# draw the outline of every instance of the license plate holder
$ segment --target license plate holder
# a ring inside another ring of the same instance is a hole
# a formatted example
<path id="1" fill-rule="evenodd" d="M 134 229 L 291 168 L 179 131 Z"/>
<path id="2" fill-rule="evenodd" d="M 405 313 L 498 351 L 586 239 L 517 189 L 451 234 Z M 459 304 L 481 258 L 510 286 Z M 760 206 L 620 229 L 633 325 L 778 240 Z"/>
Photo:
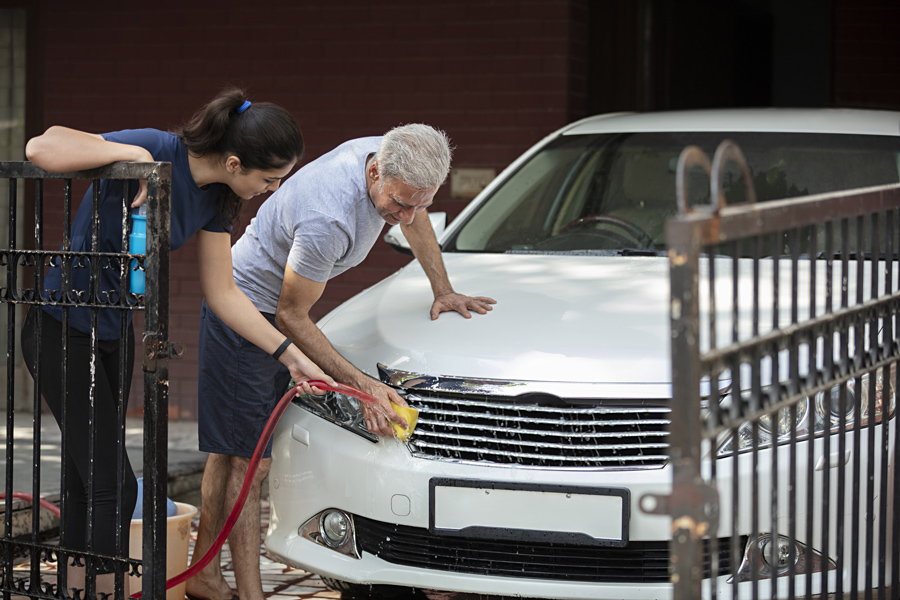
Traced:
<path id="1" fill-rule="evenodd" d="M 440 478 L 430 480 L 429 503 L 429 531 L 435 535 L 501 540 L 562 543 L 600 546 L 623 547 L 628 545 L 628 526 L 630 518 L 630 490 L 618 488 L 497 482 Z"/>

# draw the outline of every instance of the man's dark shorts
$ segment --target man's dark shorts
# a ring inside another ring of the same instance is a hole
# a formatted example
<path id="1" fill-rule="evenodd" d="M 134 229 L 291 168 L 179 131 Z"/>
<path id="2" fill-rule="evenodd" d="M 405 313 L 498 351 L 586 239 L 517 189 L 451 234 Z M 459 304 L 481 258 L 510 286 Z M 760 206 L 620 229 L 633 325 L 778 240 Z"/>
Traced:
<path id="1" fill-rule="evenodd" d="M 202 305 L 199 342 L 199 370 L 198 425 L 200 451 L 234 456 L 251 457 L 271 413 L 285 392 L 290 381 L 290 374 L 286 367 L 262 350 L 233 331 L 218 318 L 204 301 Z M 272 444 L 270 440 L 263 456 L 270 457 Z M 274 326 L 274 315 L 262 313 Z"/>

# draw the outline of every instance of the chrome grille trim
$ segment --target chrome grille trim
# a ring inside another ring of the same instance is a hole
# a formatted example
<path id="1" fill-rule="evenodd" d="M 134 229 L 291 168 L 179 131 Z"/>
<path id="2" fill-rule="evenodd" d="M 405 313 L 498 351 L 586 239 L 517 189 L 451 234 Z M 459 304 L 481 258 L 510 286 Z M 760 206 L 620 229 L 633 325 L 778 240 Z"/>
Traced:
<path id="1" fill-rule="evenodd" d="M 573 421 L 574 424 L 589 426 L 642 425 L 667 425 L 669 420 L 657 419 L 659 420 L 607 420 Z M 457 417 L 468 417 L 501 421 L 507 421 L 513 417 L 506 415 L 494 415 L 490 414 L 432 409 L 428 414 L 435 415 L 451 415 Z M 512 406 L 508 405 L 485 404 L 485 408 L 495 408 L 525 412 L 529 410 L 534 410 L 535 407 L 525 408 L 521 405 Z M 559 423 L 559 419 L 538 418 L 530 417 L 520 417 L 530 423 L 555 425 Z M 617 414 L 634 414 L 635 410 L 622 410 Z M 566 409 L 565 413 L 570 416 L 576 412 Z M 536 407 L 545 411 L 548 412 L 546 407 Z M 588 414 L 586 411 L 580 414 Z"/>
<path id="2" fill-rule="evenodd" d="M 657 431 L 617 432 L 579 431 L 576 435 L 583 438 L 602 438 L 613 437 L 617 438 L 628 437 L 648 437 L 659 436 L 661 437 L 669 435 L 667 431 L 661 429 Z M 559 437 L 559 433 L 555 431 L 528 429 L 519 427 L 515 430 L 517 434 L 522 435 L 548 436 Z M 459 429 L 471 428 L 483 431 L 508 432 L 509 428 L 487 425 L 477 425 L 458 424 Z M 441 422 L 420 417 L 417 423 L 434 426 L 441 424 Z M 670 421 L 638 421 L 638 423 L 645 425 L 651 423 L 656 425 L 667 426 Z M 579 422 L 578 424 L 582 425 L 586 422 Z M 553 422 L 558 425 L 558 420 Z M 617 422 L 620 424 L 625 422 Z"/>
<path id="3" fill-rule="evenodd" d="M 506 452 L 492 449 L 480 448 L 476 452 L 482 455 L 494 455 L 521 458 L 546 459 L 546 455 L 534 453 L 520 452 Z M 622 462 L 632 462 L 654 460 L 667 460 L 667 455 L 643 455 L 639 456 L 624 456 L 617 459 Z M 425 442 L 421 444 L 417 443 L 417 447 L 428 448 L 439 448 L 448 450 L 465 451 L 472 451 L 472 449 L 467 447 L 430 444 Z M 585 460 L 580 456 L 556 456 L 553 460 L 572 462 Z"/>
<path id="4" fill-rule="evenodd" d="M 668 415 L 672 412 L 665 399 L 649 400 L 572 397 L 569 402 L 546 391 L 558 389 L 551 383 L 529 382 L 527 395 L 515 395 L 523 388 L 516 382 L 505 382 L 501 385 L 485 386 L 489 382 L 402 373 L 378 365 L 382 380 L 399 387 L 409 404 L 419 410 L 418 423 L 407 445 L 413 457 L 485 466 L 579 470 L 634 470 L 663 468 L 668 460 Z"/>
<path id="5" fill-rule="evenodd" d="M 513 445 L 527 446 L 541 448 L 569 449 L 576 447 L 580 450 L 610 450 L 608 449 L 620 450 L 640 448 L 667 448 L 668 444 L 663 443 L 649 444 L 614 444 L 588 445 L 580 444 L 576 446 L 572 444 L 544 442 L 535 442 L 520 440 L 492 438 L 478 436 L 460 435 L 452 436 L 453 439 L 481 442 L 488 444 Z M 421 436 L 430 438 L 433 437 L 437 438 L 452 437 L 450 435 L 429 432 L 425 432 Z M 442 444 L 429 442 L 422 440 L 416 443 L 425 444 L 435 447 L 442 446 Z"/>
<path id="6" fill-rule="evenodd" d="M 569 414 L 575 415 L 580 414 L 629 414 L 635 411 L 629 407 L 607 406 L 602 405 L 581 408 L 576 405 L 550 406 L 523 403 L 515 405 L 515 410 L 525 412 L 546 412 L 555 408 L 563 409 Z M 469 406 L 481 408 L 503 409 L 508 410 L 512 406 L 507 402 L 468 400 L 464 398 L 449 398 L 428 394 L 429 401 L 436 404 L 446 404 L 452 406 Z M 670 413 L 671 409 L 667 407 L 655 406 L 641 406 L 641 411 L 649 413 Z M 414 388 L 407 391 L 416 395 L 420 390 Z M 510 400 L 516 396 L 508 396 Z"/>

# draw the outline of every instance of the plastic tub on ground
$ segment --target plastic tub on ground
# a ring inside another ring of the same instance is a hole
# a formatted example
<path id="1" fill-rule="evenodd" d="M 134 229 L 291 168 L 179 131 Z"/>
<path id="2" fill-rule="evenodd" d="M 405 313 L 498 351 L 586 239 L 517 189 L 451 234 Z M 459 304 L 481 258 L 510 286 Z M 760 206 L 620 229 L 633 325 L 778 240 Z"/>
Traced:
<path id="1" fill-rule="evenodd" d="M 197 514 L 198 510 L 194 505 L 176 502 L 177 513 L 173 516 L 167 518 L 166 537 L 166 576 L 167 580 L 185 571 L 188 567 L 188 557 L 191 528 L 191 519 Z M 130 541 L 129 554 L 131 558 L 142 559 L 142 539 L 143 522 L 139 519 L 132 519 L 130 527 Z M 166 600 L 184 600 L 186 583 L 182 583 L 168 590 L 166 594 Z M 135 576 L 130 576 L 130 593 L 133 594 L 142 589 L 142 579 Z"/>

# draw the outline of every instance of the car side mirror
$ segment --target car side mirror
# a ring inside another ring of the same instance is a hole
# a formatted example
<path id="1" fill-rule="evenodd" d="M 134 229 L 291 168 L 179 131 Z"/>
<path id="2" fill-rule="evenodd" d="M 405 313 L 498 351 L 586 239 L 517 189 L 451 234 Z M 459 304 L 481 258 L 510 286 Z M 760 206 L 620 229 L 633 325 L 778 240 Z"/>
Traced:
<path id="1" fill-rule="evenodd" d="M 408 241 L 405 237 L 399 224 L 391 227 L 383 237 L 384 241 L 394 249 L 402 253 L 412 255 L 412 251 Z M 435 212 L 433 213 L 428 213 L 433 230 L 434 229 L 436 237 L 440 238 L 446 227 L 446 212 Z"/>

